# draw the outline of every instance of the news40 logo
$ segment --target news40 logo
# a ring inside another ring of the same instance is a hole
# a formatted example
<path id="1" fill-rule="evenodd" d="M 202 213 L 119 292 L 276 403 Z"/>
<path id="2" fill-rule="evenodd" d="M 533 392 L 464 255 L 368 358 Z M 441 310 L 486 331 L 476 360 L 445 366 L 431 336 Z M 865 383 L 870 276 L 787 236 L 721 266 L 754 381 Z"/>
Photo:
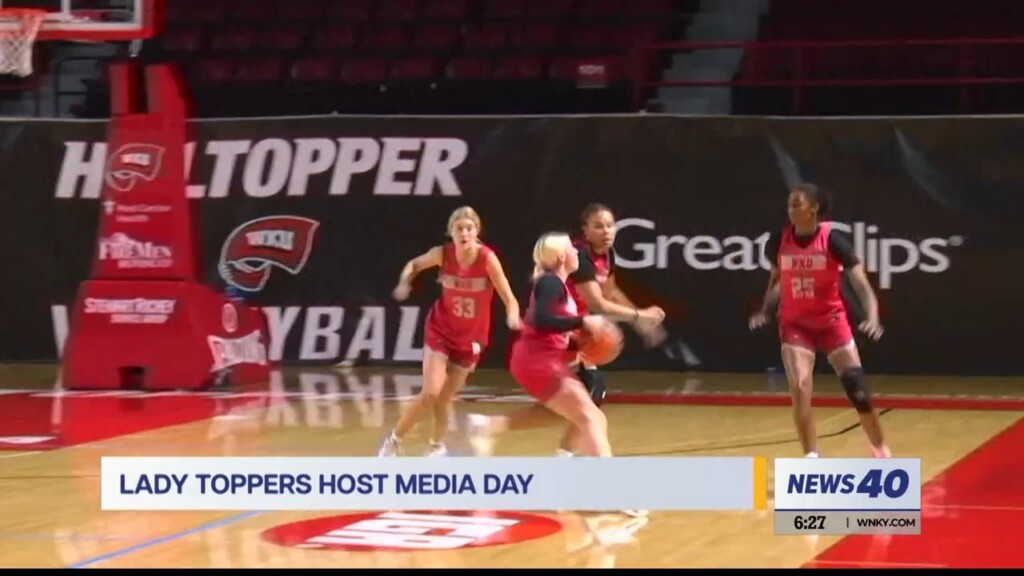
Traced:
<path id="1" fill-rule="evenodd" d="M 819 458 L 775 459 L 774 498 L 776 511 L 919 511 L 921 507 L 921 486 L 920 459 L 871 458 L 863 459 Z"/>

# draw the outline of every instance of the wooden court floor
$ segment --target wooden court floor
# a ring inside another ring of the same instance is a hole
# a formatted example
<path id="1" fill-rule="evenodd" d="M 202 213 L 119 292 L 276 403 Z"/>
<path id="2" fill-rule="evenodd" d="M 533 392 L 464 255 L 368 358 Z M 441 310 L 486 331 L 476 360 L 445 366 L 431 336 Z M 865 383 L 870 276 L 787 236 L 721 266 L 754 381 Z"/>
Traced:
<path id="1" fill-rule="evenodd" d="M 416 372 L 318 369 L 277 371 L 268 386 L 227 393 L 174 393 L 151 395 L 135 393 L 54 393 L 53 367 L 0 367 L 0 565 L 7 567 L 265 567 L 734 567 L 999 565 L 1018 561 L 1019 551 L 971 556 L 971 537 L 994 539 L 983 526 L 1004 526 L 1009 540 L 1024 516 L 1024 498 L 1012 495 L 1024 472 L 1017 458 L 980 455 L 995 437 L 1023 440 L 1024 379 L 878 378 L 872 384 L 893 407 L 884 408 L 883 420 L 894 455 L 920 457 L 926 485 L 924 536 L 862 542 L 834 537 L 774 536 L 771 512 L 654 512 L 644 521 L 614 514 L 550 513 L 533 515 L 505 535 L 451 549 L 394 551 L 313 547 L 302 542 L 345 524 L 340 513 L 103 512 L 99 508 L 99 457 L 106 455 L 245 455 L 270 456 L 372 455 L 409 397 L 419 389 Z M 751 455 L 772 458 L 800 456 L 782 386 L 764 375 L 640 374 L 615 371 L 608 379 L 617 396 L 606 407 L 618 455 Z M 821 452 L 830 456 L 867 456 L 867 446 L 854 412 L 841 404 L 835 379 L 823 374 L 818 380 L 823 403 L 817 410 Z M 503 372 L 483 371 L 476 375 L 450 423 L 450 437 L 457 446 L 467 412 L 506 413 L 524 404 Z M 561 427 L 518 431 L 502 436 L 495 455 L 552 455 Z M 405 443 L 411 456 L 425 449 L 425 423 Z M 971 477 L 951 473 L 972 452 Z M 948 555 L 951 541 L 964 551 Z M 993 509 L 1004 514 L 993 521 Z"/>

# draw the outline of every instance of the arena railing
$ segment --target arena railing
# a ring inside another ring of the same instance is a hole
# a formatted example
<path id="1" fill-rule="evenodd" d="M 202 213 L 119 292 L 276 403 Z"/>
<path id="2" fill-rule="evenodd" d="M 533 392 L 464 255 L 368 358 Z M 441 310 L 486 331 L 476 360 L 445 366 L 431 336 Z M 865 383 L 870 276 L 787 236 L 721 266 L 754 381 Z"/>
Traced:
<path id="1" fill-rule="evenodd" d="M 633 108 L 637 110 L 643 109 L 653 89 L 661 87 L 725 87 L 792 88 L 792 109 L 797 115 L 806 112 L 808 89 L 819 87 L 955 86 L 959 88 L 957 102 L 962 112 L 970 108 L 972 87 L 1024 84 L 1024 66 L 1013 66 L 1013 55 L 1002 56 L 1009 69 L 1003 74 L 979 74 L 977 52 L 1013 46 L 1021 50 L 1016 62 L 1024 61 L 1024 38 L 958 38 L 948 39 L 879 40 L 722 41 L 657 43 L 640 46 L 634 52 Z M 652 61 L 655 56 L 674 53 L 693 52 L 700 50 L 743 50 L 743 56 L 730 77 L 717 79 L 667 80 L 652 76 Z M 889 51 L 888 59 L 898 58 L 895 53 L 902 50 L 916 59 L 930 50 L 946 49 L 950 54 L 934 59 L 949 64 L 944 70 L 933 61 L 907 62 L 903 68 L 921 70 L 920 75 L 889 74 L 869 66 L 858 68 L 855 75 L 846 76 L 834 69 L 816 69 L 813 61 L 816 55 L 827 50 L 868 52 L 873 49 Z M 745 60 L 763 58 L 765 53 L 777 61 L 772 64 L 754 65 L 745 64 Z M 778 59 L 789 57 L 789 66 L 778 65 Z M 757 70 L 760 74 L 752 77 L 743 73 Z"/>

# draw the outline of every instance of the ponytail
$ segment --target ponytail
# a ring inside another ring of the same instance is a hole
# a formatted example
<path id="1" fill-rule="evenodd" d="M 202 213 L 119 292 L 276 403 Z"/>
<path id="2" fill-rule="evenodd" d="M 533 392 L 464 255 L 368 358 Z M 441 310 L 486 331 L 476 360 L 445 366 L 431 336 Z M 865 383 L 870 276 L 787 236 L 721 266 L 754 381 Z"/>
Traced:
<path id="1" fill-rule="evenodd" d="M 544 268 L 540 264 L 536 264 L 530 278 L 531 281 L 535 281 L 539 279 L 545 272 Z"/>

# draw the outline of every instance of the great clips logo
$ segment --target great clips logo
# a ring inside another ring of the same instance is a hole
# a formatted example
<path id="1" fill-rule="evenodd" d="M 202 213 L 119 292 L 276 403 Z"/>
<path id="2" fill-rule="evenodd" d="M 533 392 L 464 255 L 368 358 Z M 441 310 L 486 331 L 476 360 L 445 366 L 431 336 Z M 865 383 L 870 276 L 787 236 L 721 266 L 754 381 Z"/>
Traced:
<path id="1" fill-rule="evenodd" d="M 133 189 L 141 179 L 150 183 L 156 178 L 160 171 L 165 151 L 163 147 L 150 144 L 140 144 L 135 143 L 122 145 L 108 158 L 105 175 L 105 180 L 108 186 L 120 192 L 127 192 Z"/>
<path id="2" fill-rule="evenodd" d="M 223 244 L 218 269 L 223 280 L 229 284 L 244 291 L 255 292 L 262 290 L 269 279 L 274 268 L 280 268 L 293 275 L 297 275 L 304 267 L 310 254 L 319 221 L 297 216 L 269 216 L 246 222 L 231 232 Z"/>
<path id="3" fill-rule="evenodd" d="M 735 235 L 726 237 L 698 234 L 690 235 L 660 234 L 655 221 L 639 218 L 625 218 L 618 221 L 616 264 L 624 268 L 648 268 L 667 269 L 681 263 L 694 270 L 706 271 L 719 269 L 741 271 L 769 270 L 770 264 L 763 254 L 770 235 L 768 231 L 756 236 Z M 863 222 L 845 223 L 832 221 L 833 228 L 848 235 L 858 256 L 869 273 L 877 273 L 879 289 L 891 289 L 897 276 L 911 272 L 935 274 L 947 271 L 951 265 L 950 250 L 963 245 L 964 240 L 962 236 L 924 238 L 913 240 L 885 235 L 877 225 Z"/>

